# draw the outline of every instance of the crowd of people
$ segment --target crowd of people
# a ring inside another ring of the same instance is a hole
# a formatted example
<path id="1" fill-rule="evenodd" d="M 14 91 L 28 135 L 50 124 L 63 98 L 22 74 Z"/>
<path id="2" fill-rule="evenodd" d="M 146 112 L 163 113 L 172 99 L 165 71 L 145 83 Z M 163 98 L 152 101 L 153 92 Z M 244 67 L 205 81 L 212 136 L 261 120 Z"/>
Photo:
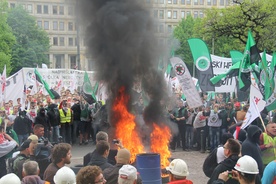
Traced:
<path id="1" fill-rule="evenodd" d="M 61 92 L 61 99 L 51 100 L 49 96 L 40 94 L 34 95 L 28 95 L 26 101 L 22 104 L 19 98 L 16 105 L 11 101 L 7 102 L 0 110 L 1 131 L 0 136 L 0 167 L 8 169 L 0 169 L 0 183 L 16 182 L 29 183 L 90 183 L 142 183 L 142 179 L 134 166 L 130 164 L 131 153 L 119 142 L 115 148 L 110 146 L 107 133 L 110 126 L 108 120 L 107 111 L 103 102 L 98 102 L 91 105 L 87 103 L 77 94 L 71 94 L 69 90 Z M 276 143 L 276 127 L 275 118 L 270 117 L 267 112 L 262 112 L 262 117 L 266 123 L 266 127 L 262 126 L 261 119 L 257 119 L 245 130 L 240 128 L 249 106 L 234 99 L 227 102 L 219 94 L 215 99 L 207 102 L 203 97 L 204 105 L 195 109 L 191 108 L 181 99 L 181 95 L 177 95 L 175 104 L 166 107 L 167 119 L 170 124 L 174 124 L 178 129 L 177 133 L 173 134 L 169 146 L 172 152 L 179 148 L 185 151 L 193 151 L 210 152 L 203 165 L 203 171 L 209 179 L 208 183 L 273 183 L 275 175 L 276 157 L 275 149 Z M 194 183 L 186 178 L 189 174 L 188 167 L 184 160 L 174 159 L 166 169 L 170 176 L 170 183 Z M 65 165 L 70 163 L 72 146 L 76 144 L 87 146 L 90 140 L 96 145 L 96 149 L 92 152 L 85 155 L 83 161 L 83 167 L 73 170 Z M 137 117 L 143 114 L 143 100 L 139 100 L 136 106 Z"/>

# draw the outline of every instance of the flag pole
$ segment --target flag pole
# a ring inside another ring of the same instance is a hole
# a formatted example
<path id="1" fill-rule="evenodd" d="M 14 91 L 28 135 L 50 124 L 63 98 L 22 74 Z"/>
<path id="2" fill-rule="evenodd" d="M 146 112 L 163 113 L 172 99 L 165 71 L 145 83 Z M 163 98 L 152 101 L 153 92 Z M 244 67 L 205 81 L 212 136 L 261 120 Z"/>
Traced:
<path id="1" fill-rule="evenodd" d="M 263 120 L 261 116 L 261 114 L 259 117 L 261 121 L 262 125 L 264 129 L 265 133 L 267 133 L 265 125 Z"/>

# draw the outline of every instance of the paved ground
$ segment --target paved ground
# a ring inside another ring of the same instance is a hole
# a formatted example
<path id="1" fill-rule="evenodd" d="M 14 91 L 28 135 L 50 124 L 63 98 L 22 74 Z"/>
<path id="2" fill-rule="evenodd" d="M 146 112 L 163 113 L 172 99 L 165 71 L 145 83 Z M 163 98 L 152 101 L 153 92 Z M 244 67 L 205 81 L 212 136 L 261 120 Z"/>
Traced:
<path id="1" fill-rule="evenodd" d="M 187 163 L 190 175 L 189 174 L 188 179 L 192 180 L 194 184 L 202 184 L 207 183 L 208 179 L 204 174 L 202 170 L 202 167 L 205 157 L 206 159 L 207 153 L 201 153 L 197 151 L 193 151 L 187 152 L 180 149 L 172 153 L 172 158 L 180 158 L 184 160 Z M 95 146 L 90 143 L 89 144 L 89 145 L 84 146 L 74 145 L 72 151 L 72 157 L 70 166 L 73 166 L 78 164 L 82 164 L 83 160 L 83 156 L 89 152 L 90 152 L 95 149 Z"/>

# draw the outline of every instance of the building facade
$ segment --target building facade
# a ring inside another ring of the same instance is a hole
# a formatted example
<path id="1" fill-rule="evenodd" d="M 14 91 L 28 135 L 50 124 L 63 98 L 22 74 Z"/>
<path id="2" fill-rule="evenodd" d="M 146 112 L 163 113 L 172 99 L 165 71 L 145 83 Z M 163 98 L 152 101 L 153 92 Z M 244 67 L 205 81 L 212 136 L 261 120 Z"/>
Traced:
<path id="1" fill-rule="evenodd" d="M 78 28 L 79 27 L 76 23 L 75 0 L 8 0 L 9 6 L 12 8 L 18 5 L 22 5 L 30 14 L 36 18 L 37 25 L 46 31 L 49 35 L 51 47 L 48 54 L 50 63 L 49 68 L 64 68 L 86 70 L 93 70 L 93 58 L 88 58 L 85 52 L 85 47 L 84 38 L 77 33 L 79 33 Z M 204 10 L 212 7 L 223 8 L 230 5 L 230 0 L 142 0 L 151 7 L 151 15 L 157 20 L 155 26 L 155 32 L 161 45 L 165 45 L 175 26 L 176 27 L 181 20 L 191 14 L 195 18 L 200 18 L 204 16 Z"/>

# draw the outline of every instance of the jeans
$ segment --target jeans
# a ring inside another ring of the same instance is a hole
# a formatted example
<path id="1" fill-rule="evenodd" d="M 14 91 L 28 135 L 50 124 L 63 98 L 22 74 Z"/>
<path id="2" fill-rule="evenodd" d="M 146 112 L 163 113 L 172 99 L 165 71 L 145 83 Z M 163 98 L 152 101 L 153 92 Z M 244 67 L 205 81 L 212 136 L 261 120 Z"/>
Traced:
<path id="1" fill-rule="evenodd" d="M 29 134 L 24 134 L 22 135 L 18 135 L 19 145 L 21 145 L 24 141 L 28 139 Z"/>
<path id="2" fill-rule="evenodd" d="M 60 133 L 58 124 L 57 126 L 53 126 L 52 133 L 52 140 L 54 143 L 58 143 L 59 141 Z"/>
<path id="3" fill-rule="evenodd" d="M 185 136 L 186 146 L 187 149 L 191 149 L 193 145 L 194 139 L 194 129 L 192 125 L 186 125 L 186 132 Z"/>
<path id="4" fill-rule="evenodd" d="M 217 147 L 218 147 L 218 146 L 220 143 L 220 127 L 209 127 L 209 133 L 210 141 L 210 145 L 211 149 L 210 149 L 211 151 Z"/>
<path id="5" fill-rule="evenodd" d="M 75 142 L 76 144 L 77 134 L 78 127 L 81 121 L 79 120 L 74 120 L 73 123 L 72 130 L 73 128 L 72 133 L 72 141 L 73 145 Z"/>
<path id="6" fill-rule="evenodd" d="M 64 143 L 65 142 L 71 144 L 71 127 L 70 123 L 62 123 L 61 126 L 60 133 L 62 137 Z"/>

